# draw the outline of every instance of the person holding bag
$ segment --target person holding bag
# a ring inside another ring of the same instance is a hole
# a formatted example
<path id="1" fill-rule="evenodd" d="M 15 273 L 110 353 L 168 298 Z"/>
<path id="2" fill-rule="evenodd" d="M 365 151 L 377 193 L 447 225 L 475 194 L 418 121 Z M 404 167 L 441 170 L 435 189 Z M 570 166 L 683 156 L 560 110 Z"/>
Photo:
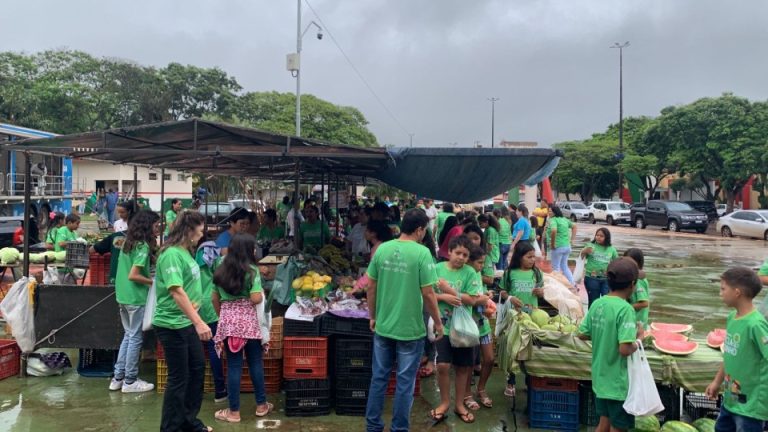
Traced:
<path id="1" fill-rule="evenodd" d="M 635 428 L 635 418 L 625 410 L 624 404 L 628 397 L 629 389 L 628 357 L 638 350 L 637 340 L 643 339 L 644 333 L 642 326 L 638 326 L 635 321 L 635 312 L 628 300 L 634 291 L 639 272 L 635 262 L 627 258 L 621 258 L 611 262 L 607 267 L 606 276 L 610 293 L 596 300 L 579 327 L 579 338 L 592 341 L 592 388 L 595 395 L 596 412 L 601 419 L 597 427 L 597 432 L 623 431 Z"/>

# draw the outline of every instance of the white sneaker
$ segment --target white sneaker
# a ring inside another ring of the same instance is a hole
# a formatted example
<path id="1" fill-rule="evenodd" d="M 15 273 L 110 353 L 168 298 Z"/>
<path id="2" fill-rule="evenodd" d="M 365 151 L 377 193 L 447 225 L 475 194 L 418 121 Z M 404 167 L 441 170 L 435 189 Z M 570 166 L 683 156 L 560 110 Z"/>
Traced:
<path id="1" fill-rule="evenodd" d="M 123 386 L 124 380 L 121 379 L 119 380 L 112 378 L 109 386 L 109 390 L 111 391 L 115 391 L 120 390 Z"/>
<path id="2" fill-rule="evenodd" d="M 124 384 L 122 387 L 122 393 L 132 393 L 145 392 L 150 391 L 154 389 L 154 384 L 148 383 L 138 378 L 134 383 L 128 384 Z"/>

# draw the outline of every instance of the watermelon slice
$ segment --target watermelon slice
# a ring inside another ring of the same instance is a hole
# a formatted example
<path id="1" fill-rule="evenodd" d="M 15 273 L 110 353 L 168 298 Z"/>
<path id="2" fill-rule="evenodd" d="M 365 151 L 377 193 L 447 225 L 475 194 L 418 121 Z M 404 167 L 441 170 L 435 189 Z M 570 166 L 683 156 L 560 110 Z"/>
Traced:
<path id="1" fill-rule="evenodd" d="M 725 339 L 726 335 L 726 329 L 715 329 L 708 333 L 706 342 L 709 347 L 715 349 L 721 349 Z"/>
<path id="2" fill-rule="evenodd" d="M 679 333 L 673 333 L 665 331 L 652 331 L 647 334 L 655 339 L 660 339 L 676 341 L 686 341 L 689 339 L 686 335 Z"/>
<path id="3" fill-rule="evenodd" d="M 686 333 L 692 331 L 692 326 L 687 324 L 658 323 L 651 323 L 650 326 L 652 330 L 657 331 L 662 331 L 672 333 Z"/>
<path id="4" fill-rule="evenodd" d="M 698 343 L 690 341 L 679 341 L 660 339 L 654 339 L 653 343 L 656 350 L 662 353 L 673 355 L 678 355 L 682 356 L 691 354 L 698 349 Z"/>

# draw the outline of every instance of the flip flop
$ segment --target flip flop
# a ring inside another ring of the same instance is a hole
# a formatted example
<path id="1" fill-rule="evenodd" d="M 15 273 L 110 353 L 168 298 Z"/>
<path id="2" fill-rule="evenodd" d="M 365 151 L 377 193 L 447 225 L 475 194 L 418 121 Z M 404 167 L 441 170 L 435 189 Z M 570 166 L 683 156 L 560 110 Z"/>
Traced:
<path id="1" fill-rule="evenodd" d="M 475 394 L 479 400 L 481 405 L 487 408 L 492 408 L 493 406 L 493 402 L 487 394 L 486 391 L 479 391 Z"/>
<path id="2" fill-rule="evenodd" d="M 472 411 L 477 411 L 480 409 L 480 405 L 474 400 L 472 396 L 468 396 L 463 399 L 463 405 L 468 409 Z"/>
<path id="3" fill-rule="evenodd" d="M 467 423 L 467 424 L 474 423 L 475 419 L 474 415 L 471 412 L 467 411 L 468 412 L 462 414 L 457 409 L 453 412 L 460 418 L 462 422 Z"/>
<path id="4" fill-rule="evenodd" d="M 267 410 L 265 411 L 258 411 L 258 407 L 257 410 L 255 413 L 255 416 L 259 417 L 263 417 L 269 414 L 269 413 L 273 411 L 274 405 L 268 402 L 266 403 L 267 407 Z"/>
<path id="5" fill-rule="evenodd" d="M 231 412 L 227 407 L 226 409 L 222 409 L 215 412 L 214 418 L 217 420 L 232 423 L 238 423 L 242 420 L 229 417 L 229 415 Z M 212 431 L 212 428 L 208 427 L 208 431 Z"/>
<path id="6" fill-rule="evenodd" d="M 433 422 L 431 427 L 433 427 L 443 422 L 448 416 L 447 411 L 439 412 L 435 409 L 432 409 L 429 414 L 429 415 Z"/>

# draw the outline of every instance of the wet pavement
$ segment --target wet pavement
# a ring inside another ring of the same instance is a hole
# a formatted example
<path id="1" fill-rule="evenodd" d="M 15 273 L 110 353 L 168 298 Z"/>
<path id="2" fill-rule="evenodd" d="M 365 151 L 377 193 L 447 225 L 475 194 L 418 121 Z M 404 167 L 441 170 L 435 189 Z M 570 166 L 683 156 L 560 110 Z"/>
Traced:
<path id="1" fill-rule="evenodd" d="M 630 247 L 638 247 L 645 252 L 651 295 L 651 321 L 671 322 L 692 324 L 697 335 L 704 336 L 711 328 L 724 326 L 727 309 L 723 307 L 718 296 L 720 274 L 729 267 L 737 265 L 756 267 L 768 256 L 765 241 L 738 239 L 726 239 L 713 236 L 619 227 L 609 227 L 613 235 L 613 243 L 621 254 Z M 42 378 L 10 378 L 0 381 L 0 431 L 153 431 L 158 429 L 163 396 L 153 392 L 141 394 L 125 394 L 107 391 L 108 378 L 85 378 L 70 370 L 65 376 Z M 504 431 L 525 430 L 527 420 L 524 414 L 525 392 L 521 391 L 516 401 L 516 411 L 512 411 L 512 402 L 503 397 L 504 375 L 497 368 L 489 381 L 488 393 L 494 400 L 494 409 L 481 409 L 474 424 L 465 425 L 453 414 L 441 425 L 431 428 L 427 416 L 429 409 L 440 400 L 433 377 L 422 380 L 422 396 L 417 397 L 412 412 L 412 431 Z M 239 424 L 223 424 L 212 419 L 214 411 L 225 406 L 213 404 L 212 394 L 207 394 L 199 417 L 219 431 L 283 430 L 288 431 L 364 431 L 364 420 L 360 417 L 329 416 L 304 418 L 284 417 L 281 395 L 270 395 L 269 400 L 276 404 L 276 411 L 265 421 L 245 414 L 255 409 L 252 394 L 243 394 L 243 421 Z M 574 255 L 593 234 L 598 225 L 579 224 Z M 142 363 L 142 378 L 155 383 L 154 362 Z M 73 363 L 77 363 L 77 351 L 68 350 Z M 386 412 L 391 412 L 391 400 L 387 402 Z M 761 293 L 758 301 L 762 301 L 766 293 Z"/>

